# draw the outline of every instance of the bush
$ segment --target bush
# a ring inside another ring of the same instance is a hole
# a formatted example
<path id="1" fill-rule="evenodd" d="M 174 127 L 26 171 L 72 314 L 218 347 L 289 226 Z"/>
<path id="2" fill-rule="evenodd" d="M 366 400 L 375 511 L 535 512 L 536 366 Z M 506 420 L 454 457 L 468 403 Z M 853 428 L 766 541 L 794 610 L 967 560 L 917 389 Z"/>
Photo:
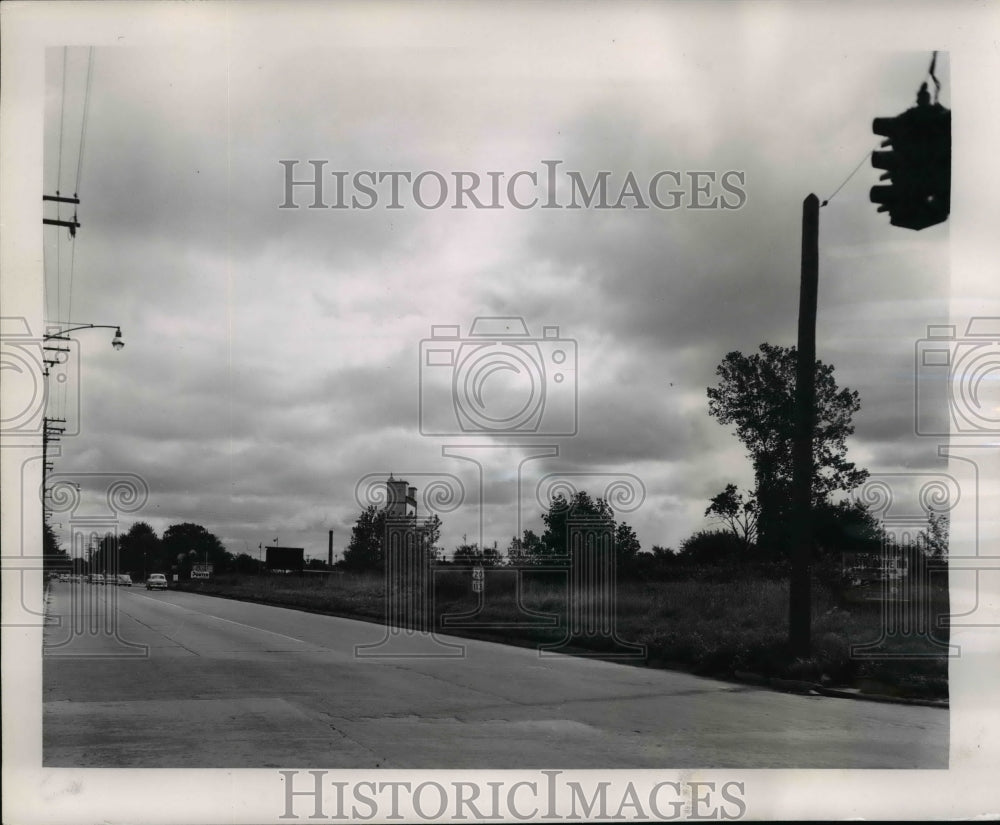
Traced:
<path id="1" fill-rule="evenodd" d="M 714 564 L 731 565 L 744 560 L 745 550 L 744 544 L 732 532 L 717 530 L 702 530 L 685 539 L 680 545 L 679 556 L 679 561 L 683 563 Z"/>

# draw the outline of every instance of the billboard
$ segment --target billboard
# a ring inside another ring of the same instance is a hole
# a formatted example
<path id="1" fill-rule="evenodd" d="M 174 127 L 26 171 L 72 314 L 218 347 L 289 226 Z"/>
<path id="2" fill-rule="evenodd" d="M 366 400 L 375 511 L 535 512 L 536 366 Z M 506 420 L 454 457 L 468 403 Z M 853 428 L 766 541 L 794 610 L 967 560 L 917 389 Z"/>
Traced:
<path id="1" fill-rule="evenodd" d="M 267 570 L 288 570 L 301 571 L 304 567 L 304 548 L 278 547 L 266 547 L 266 558 L 265 565 Z"/>
<path id="2" fill-rule="evenodd" d="M 212 576 L 214 565 L 210 563 L 198 563 L 192 565 L 190 576 L 191 579 L 208 579 Z"/>

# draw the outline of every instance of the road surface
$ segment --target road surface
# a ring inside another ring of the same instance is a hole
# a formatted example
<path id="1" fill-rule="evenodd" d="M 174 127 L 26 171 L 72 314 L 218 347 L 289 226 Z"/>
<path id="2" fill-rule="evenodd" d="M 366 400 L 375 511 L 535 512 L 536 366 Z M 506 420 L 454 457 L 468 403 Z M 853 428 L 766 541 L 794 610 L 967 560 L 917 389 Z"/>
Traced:
<path id="1" fill-rule="evenodd" d="M 948 767 L 949 713 L 942 709 L 779 693 L 685 674 L 565 656 L 540 657 L 535 650 L 447 637 L 440 646 L 426 636 L 392 635 L 389 646 L 355 649 L 359 645 L 378 645 L 389 632 L 381 625 L 187 593 L 57 582 L 50 592 L 44 663 L 43 763 L 50 767 L 262 768 L 267 767 L 488 769 L 531 768 L 942 768 Z M 390 658 L 379 654 L 398 651 L 437 653 L 433 658 Z"/>

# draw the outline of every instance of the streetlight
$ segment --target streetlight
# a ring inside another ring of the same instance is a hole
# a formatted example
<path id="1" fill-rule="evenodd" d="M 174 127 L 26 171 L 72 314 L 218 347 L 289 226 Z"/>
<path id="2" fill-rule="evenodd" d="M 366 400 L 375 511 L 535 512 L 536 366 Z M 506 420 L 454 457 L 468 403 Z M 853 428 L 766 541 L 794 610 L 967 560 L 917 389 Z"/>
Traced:
<path id="1" fill-rule="evenodd" d="M 107 325 L 83 324 L 64 328 L 60 328 L 52 327 L 50 332 L 43 336 L 43 340 L 70 340 L 67 336 L 68 333 L 84 329 L 115 329 L 115 334 L 111 343 L 116 352 L 124 347 L 120 326 L 116 325 Z"/>
<path id="2" fill-rule="evenodd" d="M 42 338 L 44 342 L 59 340 L 69 341 L 68 333 L 86 329 L 114 329 L 115 333 L 111 343 L 113 348 L 118 352 L 124 347 L 120 325 L 79 324 L 66 326 L 56 325 L 50 326 Z M 48 468 L 48 444 L 50 440 L 57 441 L 64 429 L 57 426 L 50 426 L 50 422 L 59 423 L 64 423 L 65 419 L 52 419 L 47 416 L 43 418 L 43 444 L 42 487 L 43 517 L 43 525 L 47 519 L 47 513 L 45 509 L 46 483 Z M 43 375 L 47 378 L 49 374 L 48 367 L 60 362 L 57 354 L 54 360 L 44 359 L 45 367 Z M 43 347 L 54 352 L 68 352 L 68 348 L 52 347 Z"/>

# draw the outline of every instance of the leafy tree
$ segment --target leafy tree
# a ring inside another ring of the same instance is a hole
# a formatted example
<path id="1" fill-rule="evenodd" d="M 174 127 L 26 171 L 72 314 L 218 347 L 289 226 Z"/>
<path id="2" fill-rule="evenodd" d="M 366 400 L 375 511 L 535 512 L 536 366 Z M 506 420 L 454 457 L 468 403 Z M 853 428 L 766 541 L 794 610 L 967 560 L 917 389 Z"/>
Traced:
<path id="1" fill-rule="evenodd" d="M 616 527 L 612 509 L 604 499 L 593 500 L 586 491 L 577 491 L 569 501 L 562 495 L 555 496 L 550 502 L 549 511 L 541 516 L 547 528 L 540 539 L 547 552 L 556 555 L 563 555 L 570 553 L 569 536 L 569 522 L 579 520 L 601 522 L 614 533 Z"/>
<path id="2" fill-rule="evenodd" d="M 44 520 L 43 525 L 43 568 L 45 573 L 56 572 L 68 572 L 70 565 L 70 557 L 67 551 L 60 546 L 58 539 L 54 530 L 48 522 Z"/>
<path id="3" fill-rule="evenodd" d="M 477 543 L 470 544 L 464 543 L 455 549 L 453 556 L 453 560 L 455 564 L 468 565 L 473 565 L 482 558 L 482 554 Z"/>
<path id="4" fill-rule="evenodd" d="M 678 561 L 697 564 L 706 564 L 710 565 L 729 564 L 740 559 L 744 548 L 742 541 L 729 530 L 701 530 L 681 542 L 678 554 Z"/>
<path id="5" fill-rule="evenodd" d="M 521 539 L 514 535 L 507 549 L 507 556 L 509 564 L 517 566 L 531 564 L 545 555 L 545 546 L 538 535 L 529 529 L 524 529 Z"/>
<path id="6" fill-rule="evenodd" d="M 372 504 L 361 512 L 352 530 L 351 540 L 344 554 L 343 566 L 349 569 L 360 570 L 380 569 L 384 566 L 385 554 L 384 546 L 385 540 L 387 511 Z M 421 540 L 433 549 L 439 540 L 442 527 L 441 519 L 435 514 L 426 519 L 418 526 L 416 518 L 411 518 L 412 530 L 421 532 Z"/>
<path id="7" fill-rule="evenodd" d="M 424 534 L 424 539 L 431 550 L 432 558 L 436 560 L 441 553 L 438 543 L 439 542 L 442 528 L 442 523 L 440 518 L 436 513 L 423 520 L 422 527 Z"/>
<path id="8" fill-rule="evenodd" d="M 122 569 L 140 577 L 146 577 L 149 573 L 169 570 L 162 542 L 151 525 L 144 521 L 140 521 L 133 524 L 119 540 L 119 549 Z"/>
<path id="9" fill-rule="evenodd" d="M 946 559 L 949 551 L 949 542 L 950 526 L 947 514 L 940 513 L 930 510 L 928 516 L 928 525 L 919 535 L 918 539 L 924 551 L 930 558 L 939 559 Z"/>
<path id="10" fill-rule="evenodd" d="M 384 544 L 386 511 L 372 504 L 362 511 L 352 529 L 351 540 L 344 554 L 344 567 L 359 570 L 381 568 L 384 563 Z"/>
<path id="11" fill-rule="evenodd" d="M 730 351 L 717 368 L 718 386 L 708 388 L 709 413 L 723 424 L 733 424 L 753 463 L 756 486 L 755 493 L 759 509 L 757 525 L 759 544 L 772 555 L 787 555 L 790 490 L 792 478 L 792 444 L 794 432 L 794 400 L 797 353 L 795 347 L 782 347 L 763 343 L 752 356 Z M 815 505 L 824 502 L 837 490 L 851 491 L 865 480 L 868 473 L 846 460 L 846 439 L 854 432 L 853 415 L 861 408 L 858 392 L 839 388 L 833 376 L 834 368 L 817 360 L 815 369 L 816 409 L 814 432 L 814 464 L 812 498 Z"/>
<path id="12" fill-rule="evenodd" d="M 480 549 L 478 543 L 469 544 L 464 543 L 454 550 L 453 559 L 454 563 L 468 566 L 499 567 L 502 559 L 496 546 Z"/>
<path id="13" fill-rule="evenodd" d="M 193 564 L 208 563 L 215 565 L 217 570 L 224 570 L 229 566 L 230 556 L 218 538 L 201 525 L 190 523 L 182 523 L 169 526 L 163 534 L 162 543 L 165 555 L 170 567 L 177 565 L 181 574 L 189 572 Z"/>
<path id="14" fill-rule="evenodd" d="M 627 570 L 632 568 L 641 549 L 641 545 L 635 532 L 627 523 L 623 522 L 615 527 L 615 551 L 620 569 Z"/>
<path id="15" fill-rule="evenodd" d="M 705 512 L 705 516 L 713 516 L 724 524 L 742 544 L 745 552 L 750 550 L 757 538 L 757 527 L 759 515 L 759 505 L 752 491 L 747 491 L 746 496 L 737 489 L 736 485 L 729 483 L 723 491 L 712 498 L 710 505 Z"/>
<path id="16" fill-rule="evenodd" d="M 844 501 L 836 503 L 823 503 L 813 509 L 813 531 L 819 557 L 836 557 L 846 552 L 879 553 L 885 540 L 885 535 L 881 524 L 860 501 Z"/>
<path id="17" fill-rule="evenodd" d="M 237 573 L 248 574 L 260 573 L 260 561 L 249 554 L 245 552 L 237 554 L 233 561 L 233 567 Z"/>

